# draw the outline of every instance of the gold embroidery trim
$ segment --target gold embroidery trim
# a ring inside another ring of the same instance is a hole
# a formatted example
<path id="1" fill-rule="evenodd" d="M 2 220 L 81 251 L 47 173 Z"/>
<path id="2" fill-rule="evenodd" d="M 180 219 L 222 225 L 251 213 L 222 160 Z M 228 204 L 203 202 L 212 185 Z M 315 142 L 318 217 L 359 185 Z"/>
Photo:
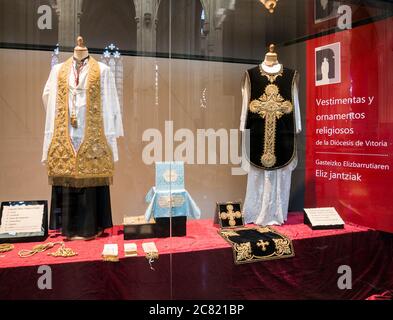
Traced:
<path id="1" fill-rule="evenodd" d="M 275 241 L 276 249 L 275 254 L 279 256 L 286 254 L 290 254 L 291 252 L 290 244 L 288 240 L 284 239 L 273 239 L 274 243 Z"/>
<path id="2" fill-rule="evenodd" d="M 114 170 L 113 155 L 105 136 L 103 123 L 101 97 L 100 70 L 98 62 L 90 56 L 88 64 L 89 69 L 87 89 L 87 95 L 86 118 L 84 139 L 77 153 L 75 151 L 72 145 L 69 133 L 69 108 L 68 101 L 69 87 L 68 83 L 69 75 L 72 65 L 72 58 L 68 59 L 59 70 L 57 90 L 57 99 L 55 123 L 54 135 L 48 153 L 48 175 L 52 183 L 56 185 L 72 186 L 77 185 L 89 186 L 106 185 L 110 181 L 104 178 L 112 178 Z M 80 179 L 89 179 L 82 183 Z"/>
<path id="3" fill-rule="evenodd" d="M 235 243 L 234 248 L 236 252 L 236 260 L 239 261 L 244 261 L 252 260 L 253 258 L 251 246 L 251 244 L 250 242 L 246 242 L 244 243 L 236 244 Z"/>
<path id="4" fill-rule="evenodd" d="M 164 208 L 173 208 L 180 207 L 184 204 L 186 200 L 185 200 L 184 196 L 180 195 L 170 195 L 166 196 L 161 196 L 158 201 L 159 207 Z"/>
<path id="5" fill-rule="evenodd" d="M 240 235 L 236 232 L 232 230 L 228 230 L 230 231 L 221 231 L 221 234 L 227 238 L 230 237 L 234 236 L 238 236 Z"/>
<path id="6" fill-rule="evenodd" d="M 48 177 L 49 184 L 51 185 L 68 187 L 79 188 L 92 187 L 103 186 L 107 186 L 111 185 L 113 181 L 113 177 L 111 177 L 105 178 L 107 177 L 99 178 L 80 178 L 82 179 L 67 177 Z"/>
<path id="7" fill-rule="evenodd" d="M 262 233 L 272 232 L 272 230 L 268 227 L 257 227 L 256 229 L 258 232 L 264 234 Z"/>
<path id="8" fill-rule="evenodd" d="M 261 158 L 261 162 L 265 167 L 269 168 L 274 166 L 276 162 L 275 148 L 276 130 L 276 121 L 281 118 L 285 114 L 290 114 L 293 110 L 293 106 L 291 102 L 285 99 L 280 95 L 278 87 L 274 84 L 270 84 L 265 87 L 264 92 L 259 99 L 252 100 L 248 108 L 251 112 L 259 114 L 261 118 L 265 119 L 264 146 L 264 150 Z"/>
<path id="9" fill-rule="evenodd" d="M 270 83 L 272 83 L 276 80 L 278 76 L 282 76 L 283 72 L 283 67 L 282 63 L 281 66 L 280 70 L 276 73 L 268 73 L 263 69 L 261 63 L 259 66 L 260 73 L 262 76 L 266 76 Z"/>

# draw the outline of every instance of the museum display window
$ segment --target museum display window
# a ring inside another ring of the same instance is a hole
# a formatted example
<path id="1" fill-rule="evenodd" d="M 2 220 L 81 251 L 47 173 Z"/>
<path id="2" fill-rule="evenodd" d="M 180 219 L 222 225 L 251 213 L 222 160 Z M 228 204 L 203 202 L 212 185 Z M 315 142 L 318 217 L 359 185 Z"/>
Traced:
<path id="1" fill-rule="evenodd" d="M 362 299 L 393 291 L 392 231 L 393 133 L 393 5 L 390 1 L 283 0 L 0 0 L 0 197 L 1 203 L 0 240 L 0 299 L 233 299 Z M 40 281 L 38 268 L 50 267 L 53 282 Z M 352 282 L 340 280 L 350 269 Z"/>

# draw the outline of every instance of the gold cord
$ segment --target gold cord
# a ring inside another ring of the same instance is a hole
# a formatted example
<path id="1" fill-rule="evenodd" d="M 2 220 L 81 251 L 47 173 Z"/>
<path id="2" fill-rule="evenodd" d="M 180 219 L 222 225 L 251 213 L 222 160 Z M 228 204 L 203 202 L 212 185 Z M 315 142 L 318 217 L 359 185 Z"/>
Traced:
<path id="1" fill-rule="evenodd" d="M 0 253 L 2 253 L 10 251 L 14 249 L 14 245 L 5 243 L 6 244 L 0 244 Z"/>
<path id="2" fill-rule="evenodd" d="M 77 254 L 73 250 L 69 248 L 65 248 L 65 246 L 64 242 L 48 242 L 48 243 L 37 245 L 32 248 L 32 250 L 28 250 L 24 249 L 19 251 L 18 254 L 21 258 L 25 258 L 30 257 L 36 254 L 36 253 L 43 252 L 54 247 L 54 246 L 58 244 L 62 246 L 56 251 L 57 252 L 47 254 L 56 257 L 60 256 L 65 257 L 69 257 L 74 256 Z"/>
<path id="3" fill-rule="evenodd" d="M 153 262 L 154 264 L 155 260 L 157 260 L 159 259 L 159 255 L 158 252 L 154 251 L 150 251 L 152 252 L 146 252 L 146 259 L 147 259 L 150 266 L 150 269 L 154 271 L 155 271 L 154 267 L 153 266 Z"/>

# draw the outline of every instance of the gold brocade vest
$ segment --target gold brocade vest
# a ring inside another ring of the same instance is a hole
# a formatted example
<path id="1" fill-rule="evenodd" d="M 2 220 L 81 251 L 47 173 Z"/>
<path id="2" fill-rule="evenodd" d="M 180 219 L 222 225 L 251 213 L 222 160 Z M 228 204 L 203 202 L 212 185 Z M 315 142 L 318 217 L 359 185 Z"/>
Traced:
<path id="1" fill-rule="evenodd" d="M 88 64 L 88 75 L 86 93 L 86 114 L 84 138 L 77 152 L 74 150 L 69 133 L 69 86 L 68 82 L 69 76 L 72 66 L 73 58 L 68 59 L 60 68 L 58 78 L 57 89 L 56 112 L 54 134 L 49 148 L 47 164 L 48 169 L 49 183 L 56 186 L 77 187 L 88 187 L 108 185 L 111 183 L 114 170 L 114 165 L 112 152 L 107 142 L 104 131 L 101 98 L 100 68 L 98 62 L 90 56 Z"/>

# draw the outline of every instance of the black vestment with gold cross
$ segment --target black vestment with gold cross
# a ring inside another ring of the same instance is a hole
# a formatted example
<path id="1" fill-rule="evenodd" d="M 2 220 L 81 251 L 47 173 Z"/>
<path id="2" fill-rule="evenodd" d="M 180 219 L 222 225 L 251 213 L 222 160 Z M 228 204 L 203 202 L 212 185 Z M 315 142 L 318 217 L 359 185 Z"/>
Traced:
<path id="1" fill-rule="evenodd" d="M 249 131 L 250 137 L 250 143 L 247 149 L 247 157 L 251 164 L 259 168 L 268 170 L 272 170 L 284 167 L 294 158 L 296 149 L 295 140 L 295 126 L 293 94 L 292 90 L 296 75 L 296 71 L 287 68 L 283 68 L 276 74 L 269 74 L 264 72 L 261 66 L 257 66 L 247 71 L 251 87 L 251 93 L 246 122 L 246 127 Z"/>

